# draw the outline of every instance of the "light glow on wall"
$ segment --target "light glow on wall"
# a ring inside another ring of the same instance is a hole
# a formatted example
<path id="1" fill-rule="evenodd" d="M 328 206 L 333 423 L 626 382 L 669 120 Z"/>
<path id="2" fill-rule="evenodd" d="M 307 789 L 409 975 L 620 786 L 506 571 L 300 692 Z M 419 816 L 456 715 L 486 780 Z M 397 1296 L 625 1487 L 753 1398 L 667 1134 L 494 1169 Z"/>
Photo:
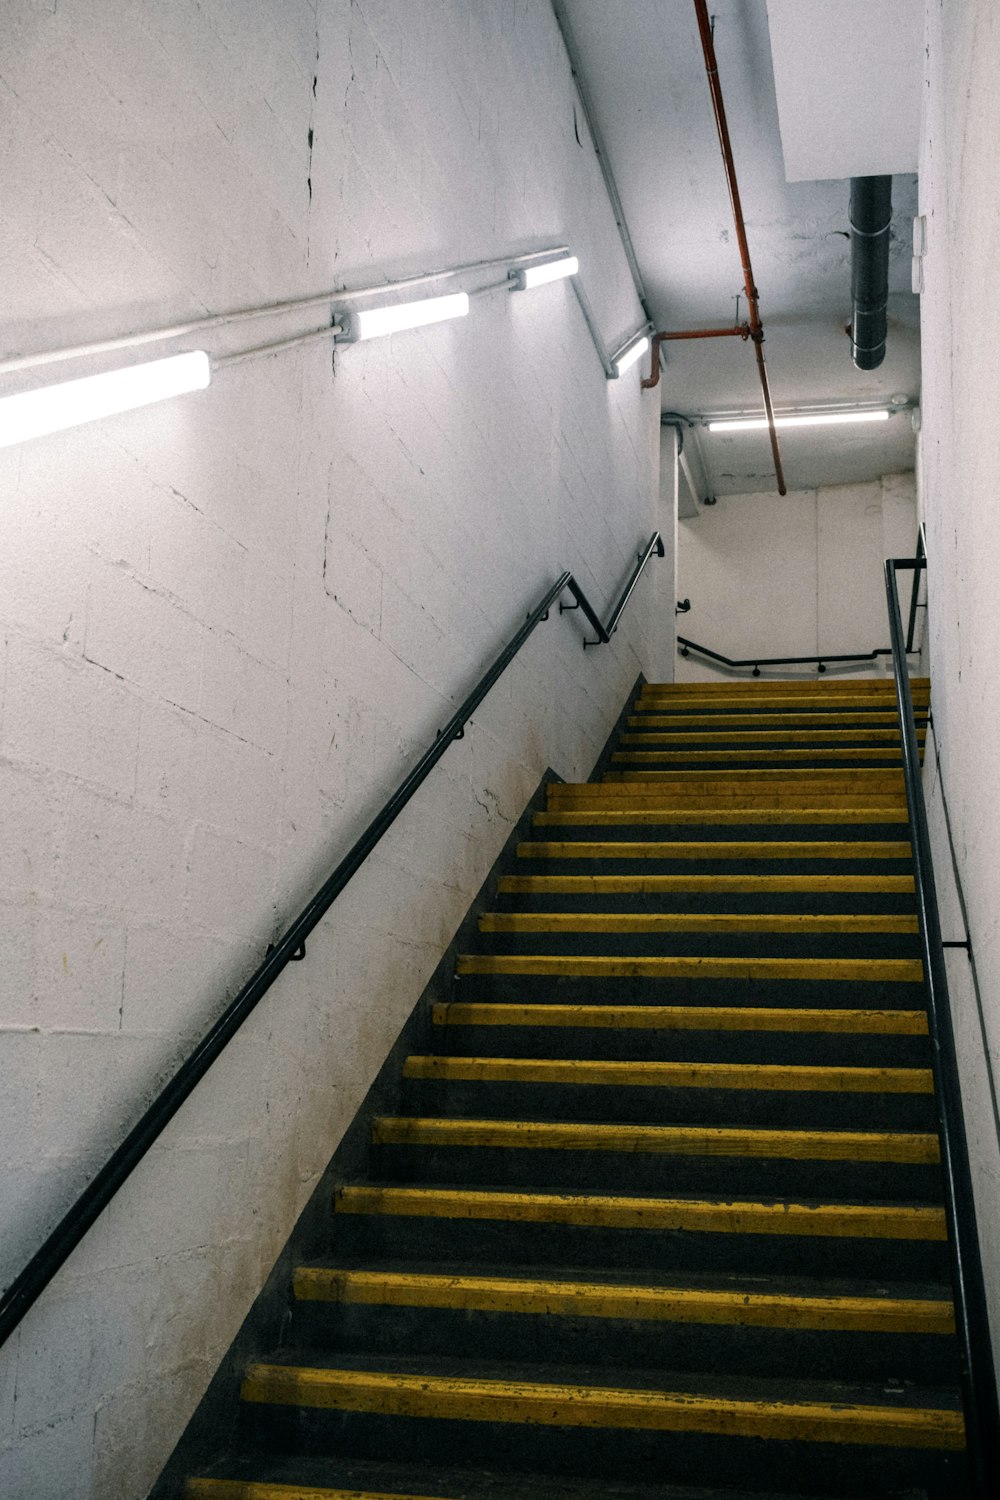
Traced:
<path id="1" fill-rule="evenodd" d="M 792 415 L 775 415 L 775 428 L 788 428 L 882 421 L 888 420 L 891 413 L 887 410 L 860 409 L 861 410 Z M 709 420 L 707 424 L 709 432 L 717 433 L 766 429 L 768 425 L 766 417 Z"/>
<path id="2" fill-rule="evenodd" d="M 202 351 L 195 351 L 0 398 L 0 447 L 6 447 L 208 386 L 212 374 L 208 355 Z"/>
<path id="3" fill-rule="evenodd" d="M 346 342 L 355 342 L 469 315 L 469 297 L 465 292 L 432 298 L 416 300 L 385 307 L 351 311 L 344 319 L 347 330 Z"/>

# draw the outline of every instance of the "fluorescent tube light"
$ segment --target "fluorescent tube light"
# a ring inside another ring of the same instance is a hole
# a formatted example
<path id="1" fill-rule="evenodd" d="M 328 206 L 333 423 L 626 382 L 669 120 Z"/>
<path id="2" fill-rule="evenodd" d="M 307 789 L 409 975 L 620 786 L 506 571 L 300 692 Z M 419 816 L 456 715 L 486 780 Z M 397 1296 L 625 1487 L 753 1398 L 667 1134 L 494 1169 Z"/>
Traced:
<path id="1" fill-rule="evenodd" d="M 211 373 L 208 355 L 201 350 L 136 365 L 103 374 L 81 378 L 6 397 L 0 399 L 0 447 L 6 447 L 41 436 L 208 386 Z"/>
<path id="2" fill-rule="evenodd" d="M 343 318 L 347 332 L 345 342 L 356 342 L 468 315 L 469 309 L 469 297 L 465 292 L 401 303 L 395 305 L 365 310 L 353 310 Z"/>
<path id="3" fill-rule="evenodd" d="M 643 356 L 648 350 L 650 346 L 649 336 L 644 335 L 639 338 L 614 359 L 614 366 L 616 374 L 620 376 Z"/>
<path id="4" fill-rule="evenodd" d="M 510 273 L 511 279 L 515 282 L 517 289 L 526 290 L 577 274 L 579 267 L 578 257 L 568 256 L 534 266 L 520 268 Z"/>
<path id="5" fill-rule="evenodd" d="M 858 410 L 782 416 L 775 415 L 775 428 L 783 428 L 835 425 L 850 423 L 884 421 L 892 414 L 887 410 L 862 409 Z M 766 418 L 747 418 L 710 420 L 707 425 L 710 432 L 729 432 L 767 429 L 768 425 Z"/>

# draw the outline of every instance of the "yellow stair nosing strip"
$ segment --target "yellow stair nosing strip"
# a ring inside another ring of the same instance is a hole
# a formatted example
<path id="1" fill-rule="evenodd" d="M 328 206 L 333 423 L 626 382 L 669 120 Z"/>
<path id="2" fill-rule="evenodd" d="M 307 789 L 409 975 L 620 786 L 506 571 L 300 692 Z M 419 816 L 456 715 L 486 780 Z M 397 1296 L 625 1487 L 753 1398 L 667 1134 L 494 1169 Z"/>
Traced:
<path id="1" fill-rule="evenodd" d="M 937 1136 L 929 1133 L 843 1130 L 757 1129 L 746 1127 L 720 1127 L 607 1124 L 406 1116 L 377 1116 L 372 1119 L 371 1138 L 375 1145 L 428 1145 L 473 1148 L 612 1152 L 806 1161 L 839 1161 L 931 1165 L 940 1161 Z"/>
<path id="2" fill-rule="evenodd" d="M 718 1030 L 882 1034 L 927 1036 L 928 1029 L 926 1012 L 918 1010 L 808 1008 L 546 1004 L 518 1004 L 499 1002 L 448 1002 L 433 1005 L 433 1024 L 458 1026 L 583 1027 L 604 1029 Z"/>
<path id="3" fill-rule="evenodd" d="M 944 1210 L 932 1205 L 804 1204 L 788 1201 L 673 1199 L 616 1195 L 534 1193 L 371 1185 L 339 1188 L 335 1198 L 336 1213 L 441 1218 L 474 1222 L 555 1223 L 586 1228 L 670 1230 L 844 1238 L 887 1239 L 940 1242 L 948 1240 Z"/>
<path id="4" fill-rule="evenodd" d="M 853 960 L 753 958 L 713 958 L 701 956 L 634 956 L 625 958 L 596 955 L 465 955 L 459 955 L 455 972 L 460 976 L 473 974 L 602 977 L 665 978 L 706 978 L 756 980 L 815 980 L 920 983 L 924 977 L 920 960 L 863 959 Z"/>
<path id="5" fill-rule="evenodd" d="M 653 1087 L 671 1089 L 713 1089 L 738 1091 L 912 1094 L 934 1094 L 933 1076 L 930 1069 L 828 1065 L 613 1060 L 443 1056 L 414 1054 L 404 1059 L 403 1076 L 408 1079 L 477 1082 L 562 1084 L 605 1087 Z"/>
<path id="6" fill-rule="evenodd" d="M 307 1486 L 266 1481 L 232 1480 L 199 1477 L 187 1480 L 184 1492 L 184 1500 L 442 1500 L 444 1498 L 421 1494 L 390 1492 Z"/>
<path id="7" fill-rule="evenodd" d="M 667 764 L 672 762 L 698 760 L 707 764 L 761 760 L 765 754 L 770 761 L 808 760 L 817 758 L 840 761 L 862 760 L 901 762 L 901 751 L 897 748 L 864 747 L 844 748 L 834 746 L 818 748 L 793 748 L 787 749 L 764 746 L 759 749 L 742 749 L 719 746 L 702 748 L 696 746 L 688 750 L 659 750 L 617 751 L 611 756 L 612 763 L 620 765 L 648 762 Z"/>
<path id="8" fill-rule="evenodd" d="M 633 875 L 617 874 L 593 875 L 560 875 L 501 876 L 499 891 L 503 894 L 587 894 L 616 893 L 650 894 L 677 892 L 804 893 L 913 893 L 915 880 L 909 875 L 742 875 L 710 874 Z"/>
<path id="9" fill-rule="evenodd" d="M 686 913 L 486 912 L 479 917 L 479 929 L 484 932 L 507 933 L 612 933 L 624 935 L 650 933 L 690 933 L 861 934 L 915 934 L 919 931 L 917 916 L 890 914 L 817 913 Z"/>
<path id="10" fill-rule="evenodd" d="M 258 1364 L 249 1367 L 240 1392 L 245 1401 L 412 1417 L 534 1425 L 670 1432 L 695 1432 L 710 1435 L 956 1450 L 965 1446 L 962 1414 L 948 1410 L 864 1405 L 741 1400 L 659 1391 L 351 1370 L 347 1371 Z"/>
<path id="11" fill-rule="evenodd" d="M 865 726 L 855 729 L 845 729 L 822 727 L 811 729 L 788 728 L 762 729 L 745 728 L 710 730 L 662 730 L 658 728 L 645 731 L 623 731 L 619 738 L 621 743 L 642 746 L 676 743 L 685 745 L 696 744 L 713 744 L 725 742 L 746 743 L 764 748 L 780 742 L 813 743 L 821 747 L 840 740 L 883 742 L 900 739 L 899 730 L 874 726 Z M 924 736 L 925 730 L 918 729 L 918 736 Z"/>
<path id="12" fill-rule="evenodd" d="M 954 1332 L 954 1305 L 947 1300 L 885 1297 L 837 1297 L 802 1294 L 780 1294 L 639 1283 L 624 1284 L 536 1278 L 355 1270 L 308 1266 L 298 1268 L 293 1282 L 296 1300 L 371 1306 L 400 1306 L 503 1313 L 819 1330 L 948 1335 Z"/>
<path id="13" fill-rule="evenodd" d="M 534 827 L 639 826 L 676 825 L 710 826 L 751 825 L 857 825 L 908 824 L 909 818 L 906 808 L 834 808 L 809 806 L 794 808 L 670 808 L 614 810 L 586 809 L 534 813 L 532 821 Z"/>
<path id="14" fill-rule="evenodd" d="M 910 840 L 772 840 L 613 841 L 609 840 L 545 841 L 525 841 L 517 845 L 518 858 L 627 859 L 714 860 L 739 859 L 751 860 L 758 859 L 908 859 L 911 855 Z"/>

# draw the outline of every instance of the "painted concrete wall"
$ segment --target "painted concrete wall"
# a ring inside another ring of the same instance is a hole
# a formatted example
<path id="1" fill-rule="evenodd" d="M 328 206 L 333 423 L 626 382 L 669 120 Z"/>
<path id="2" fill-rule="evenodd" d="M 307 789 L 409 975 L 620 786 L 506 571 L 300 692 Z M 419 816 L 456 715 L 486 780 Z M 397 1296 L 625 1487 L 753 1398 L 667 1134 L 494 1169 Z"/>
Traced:
<path id="1" fill-rule="evenodd" d="M 469 319 L 332 354 L 323 344 L 220 371 L 209 391 L 0 453 L 0 557 L 3 978 L 0 982 L 0 1282 L 8 1280 L 390 790 L 550 581 L 567 566 L 606 610 L 658 517 L 658 409 L 639 375 L 607 383 L 568 283 L 476 301 Z M 642 320 L 547 0 L 199 0 L 9 0 L 0 68 L 5 197 L 0 256 L 6 353 L 61 346 L 212 312 L 568 242 L 609 348 Z M 146 1493 L 383 1056 L 544 768 L 585 778 L 639 670 L 654 677 L 672 626 L 673 579 L 651 571 L 609 649 L 584 652 L 575 616 L 556 617 L 537 635 L 352 888 L 87 1239 L 0 1358 L 0 1493 L 8 1500 L 131 1500 Z M 258 342 L 321 325 L 315 314 L 261 326 Z M 246 343 L 239 331 L 215 338 L 213 354 Z"/>
<path id="2" fill-rule="evenodd" d="M 996 742 L 1000 703 L 996 666 L 1000 645 L 997 570 L 1000 557 L 1000 517 L 995 500 L 1000 484 L 1000 444 L 996 420 L 1000 383 L 996 354 L 1000 313 L 985 291 L 992 282 L 999 222 L 994 163 L 1000 111 L 995 81 L 1000 55 L 1000 14 L 988 1 L 932 0 L 927 6 L 928 44 L 920 208 L 928 226 L 921 305 L 924 379 L 921 442 L 922 506 L 927 523 L 929 567 L 929 645 L 940 770 L 932 796 L 936 867 L 947 869 L 949 861 L 940 792 L 946 797 L 967 910 L 987 1042 L 984 1050 L 972 971 L 963 957 L 952 957 L 949 970 L 963 1062 L 963 1087 L 978 1193 L 978 1214 L 992 1304 L 995 1349 L 1000 1363 L 1000 1157 L 988 1071 L 1000 1072 L 1000 800 Z"/>
<path id="3" fill-rule="evenodd" d="M 886 556 L 911 556 L 916 535 L 914 476 L 910 473 L 884 476 L 880 482 L 796 492 L 719 497 L 716 506 L 701 508 L 696 518 L 679 522 L 678 596 L 691 598 L 692 609 L 678 620 L 678 633 L 732 659 L 811 654 L 865 652 L 888 644 L 882 565 Z M 677 661 L 677 680 L 710 680 L 719 670 L 693 654 Z M 882 675 L 882 666 L 862 669 L 861 675 Z"/>

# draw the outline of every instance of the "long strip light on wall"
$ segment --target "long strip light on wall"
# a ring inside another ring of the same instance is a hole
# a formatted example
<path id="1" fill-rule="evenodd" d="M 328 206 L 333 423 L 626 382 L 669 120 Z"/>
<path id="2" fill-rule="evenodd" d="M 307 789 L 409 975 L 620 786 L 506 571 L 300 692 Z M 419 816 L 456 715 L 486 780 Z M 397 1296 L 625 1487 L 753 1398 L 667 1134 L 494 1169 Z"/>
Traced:
<path id="1" fill-rule="evenodd" d="M 509 276 L 514 290 L 529 290 L 545 284 L 577 274 L 579 270 L 579 262 L 577 256 L 566 256 L 534 266 L 519 268 L 510 272 Z"/>
<path id="2" fill-rule="evenodd" d="M 851 423 L 879 422 L 888 420 L 891 414 L 888 409 L 860 409 L 784 415 L 775 414 L 775 427 L 782 428 L 837 425 Z M 719 433 L 767 429 L 768 424 L 765 417 L 755 418 L 729 418 L 707 419 L 708 432 Z"/>
<path id="3" fill-rule="evenodd" d="M 469 315 L 469 295 L 463 292 L 433 298 L 411 301 L 363 310 L 353 310 L 343 315 L 344 333 L 338 342 L 351 343 Z"/>
<path id="4" fill-rule="evenodd" d="M 0 398 L 0 447 L 5 447 L 207 387 L 212 376 L 209 356 L 204 351 L 194 351 Z"/>
<path id="5" fill-rule="evenodd" d="M 643 334 L 627 345 L 621 351 L 611 356 L 616 377 L 620 377 L 623 373 L 634 365 L 648 350 L 650 346 L 650 340 L 648 335 Z"/>

